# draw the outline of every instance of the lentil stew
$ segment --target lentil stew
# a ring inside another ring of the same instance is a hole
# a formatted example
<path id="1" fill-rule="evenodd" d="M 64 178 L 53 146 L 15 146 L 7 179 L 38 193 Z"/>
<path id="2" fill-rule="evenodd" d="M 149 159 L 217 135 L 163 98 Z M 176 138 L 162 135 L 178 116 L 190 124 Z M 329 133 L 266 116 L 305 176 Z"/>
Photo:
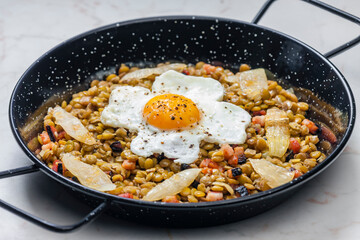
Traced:
<path id="1" fill-rule="evenodd" d="M 264 160 L 291 177 L 284 182 L 285 183 L 306 173 L 325 160 L 327 155 L 337 143 L 337 137 L 330 128 L 322 122 L 308 119 L 309 104 L 299 100 L 292 89 L 285 89 L 281 83 L 275 80 L 267 80 L 267 87 L 255 95 L 250 95 L 243 91 L 239 82 L 231 80 L 238 74 L 248 71 L 252 71 L 249 65 L 243 63 L 239 69 L 239 73 L 233 73 L 228 69 L 198 61 L 195 65 L 189 64 L 181 71 L 184 75 L 210 77 L 220 82 L 225 90 L 224 101 L 237 105 L 246 110 L 252 117 L 251 123 L 246 129 L 247 140 L 242 144 L 219 144 L 203 141 L 200 145 L 200 156 L 193 164 L 182 164 L 176 163 L 162 154 L 156 154 L 146 157 L 138 156 L 131 152 L 130 144 L 137 134 L 123 127 L 117 128 L 106 126 L 100 120 L 101 113 L 107 105 L 111 92 L 116 86 L 127 85 L 144 87 L 150 89 L 155 78 L 155 74 L 139 79 L 133 78 L 129 79 L 123 78 L 129 73 L 140 69 L 121 64 L 114 73 L 108 74 L 102 79 L 93 80 L 87 90 L 73 94 L 70 101 L 62 101 L 61 108 L 79 119 L 96 140 L 96 144 L 89 145 L 75 139 L 64 130 L 63 126 L 59 125 L 50 111 L 43 119 L 43 131 L 29 142 L 29 148 L 33 150 L 37 157 L 55 171 L 74 181 L 79 181 L 61 162 L 61 156 L 65 153 L 70 153 L 78 157 L 82 162 L 99 167 L 108 177 L 116 187 L 108 193 L 122 197 L 136 199 L 143 199 L 150 190 L 175 174 L 190 168 L 200 168 L 201 172 L 191 183 L 176 194 L 163 197 L 160 201 L 173 203 L 184 202 L 194 203 L 223 200 L 237 198 L 255 194 L 278 186 L 271 183 L 268 176 L 254 166 L 254 160 Z M 283 153 L 277 156 L 269 153 L 269 128 L 266 124 L 269 109 L 279 109 L 287 120 L 285 128 L 289 136 Z M 161 68 L 168 63 L 157 65 Z"/>

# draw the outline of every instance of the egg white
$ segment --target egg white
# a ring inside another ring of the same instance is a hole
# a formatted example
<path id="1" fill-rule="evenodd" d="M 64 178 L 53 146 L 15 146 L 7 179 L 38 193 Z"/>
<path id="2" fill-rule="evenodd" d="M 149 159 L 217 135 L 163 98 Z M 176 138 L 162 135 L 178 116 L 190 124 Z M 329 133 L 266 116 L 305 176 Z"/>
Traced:
<path id="1" fill-rule="evenodd" d="M 246 134 L 245 130 L 251 120 L 251 116 L 243 109 L 233 104 L 225 102 L 219 102 L 223 99 L 224 89 L 219 82 L 211 78 L 187 76 L 172 70 L 170 70 L 157 77 L 152 86 L 152 91 L 142 87 L 120 86 L 114 89 L 111 94 L 109 101 L 109 105 L 104 109 L 101 115 L 101 122 L 105 125 L 113 127 L 123 127 L 137 133 L 137 137 L 131 141 L 131 151 L 139 156 L 148 157 L 155 153 L 163 153 L 168 158 L 172 159 L 176 162 L 189 164 L 195 161 L 199 157 L 200 149 L 199 145 L 202 140 L 214 143 L 243 144 L 246 139 Z M 154 96 L 169 93 L 182 95 L 192 100 L 197 106 L 201 113 L 201 120 L 194 128 L 178 131 L 164 131 L 148 124 L 143 118 L 143 110 L 146 103 Z"/>

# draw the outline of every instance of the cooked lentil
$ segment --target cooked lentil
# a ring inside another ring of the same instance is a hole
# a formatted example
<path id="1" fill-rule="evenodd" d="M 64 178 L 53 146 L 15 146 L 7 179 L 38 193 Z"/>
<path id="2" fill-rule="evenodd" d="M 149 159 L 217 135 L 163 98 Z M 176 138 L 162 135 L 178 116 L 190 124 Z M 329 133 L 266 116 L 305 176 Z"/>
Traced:
<path id="1" fill-rule="evenodd" d="M 219 81 L 225 89 L 224 101 L 233 103 L 248 111 L 253 118 L 253 122 L 246 128 L 247 140 L 244 144 L 233 145 L 226 149 L 217 144 L 201 141 L 199 159 L 192 164 L 178 164 L 167 158 L 162 154 L 155 154 L 147 158 L 135 155 L 130 150 L 130 142 L 137 135 L 124 128 L 114 128 L 103 125 L 100 120 L 101 113 L 108 103 L 111 90 L 117 85 L 141 86 L 150 89 L 155 76 L 122 82 L 121 78 L 127 73 L 139 69 L 122 64 L 116 68 L 116 72 L 108 75 L 102 80 L 93 80 L 88 90 L 73 94 L 70 102 L 62 101 L 61 107 L 78 118 L 82 123 L 93 135 L 98 140 L 99 144 L 87 145 L 72 138 L 63 130 L 61 126 L 56 124 L 53 116 L 49 114 L 44 118 L 44 130 L 35 140 L 42 145 L 41 149 L 36 150 L 37 157 L 43 161 L 55 171 L 75 181 L 77 180 L 70 172 L 63 168 L 60 159 L 60 154 L 71 152 L 87 164 L 96 165 L 108 175 L 117 188 L 108 193 L 141 200 L 152 188 L 180 171 L 190 168 L 199 168 L 202 162 L 207 159 L 213 163 L 203 168 L 201 172 L 192 184 L 176 195 L 176 201 L 193 203 L 207 201 L 206 194 L 222 193 L 216 196 L 223 195 L 223 199 L 230 199 L 247 196 L 270 188 L 261 176 L 255 172 L 247 158 L 263 158 L 290 171 L 298 171 L 302 175 L 313 168 L 326 158 L 326 154 L 332 146 L 330 142 L 325 139 L 320 140 L 321 126 L 316 124 L 318 128 L 315 133 L 309 132 L 309 128 L 302 123 L 309 108 L 307 103 L 299 101 L 295 94 L 286 90 L 275 81 L 268 80 L 268 90 L 262 90 L 261 94 L 251 99 L 241 92 L 239 84 L 226 81 L 227 77 L 235 75 L 230 70 L 212 66 L 203 62 L 199 62 L 195 65 L 188 65 L 182 72 L 187 75 L 211 77 Z M 282 158 L 272 158 L 267 154 L 268 148 L 265 135 L 265 129 L 262 118 L 268 109 L 274 106 L 284 110 L 289 119 L 290 137 L 299 144 L 300 150 L 295 155 L 291 145 Z M 250 70 L 250 66 L 242 63 L 239 72 Z"/>

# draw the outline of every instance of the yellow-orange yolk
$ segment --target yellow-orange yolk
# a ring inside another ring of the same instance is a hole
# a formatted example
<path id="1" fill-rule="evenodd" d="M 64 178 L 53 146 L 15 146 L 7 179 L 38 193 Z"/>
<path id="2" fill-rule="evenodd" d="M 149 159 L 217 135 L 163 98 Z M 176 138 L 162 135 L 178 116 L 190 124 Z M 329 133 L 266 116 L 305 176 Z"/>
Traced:
<path id="1" fill-rule="evenodd" d="M 151 125 L 160 129 L 165 130 L 177 130 L 190 128 L 194 127 L 196 123 L 200 121 L 200 113 L 196 105 L 192 100 L 181 95 L 173 94 L 162 94 L 154 97 L 147 102 L 144 108 L 143 112 L 143 116 L 146 121 Z"/>

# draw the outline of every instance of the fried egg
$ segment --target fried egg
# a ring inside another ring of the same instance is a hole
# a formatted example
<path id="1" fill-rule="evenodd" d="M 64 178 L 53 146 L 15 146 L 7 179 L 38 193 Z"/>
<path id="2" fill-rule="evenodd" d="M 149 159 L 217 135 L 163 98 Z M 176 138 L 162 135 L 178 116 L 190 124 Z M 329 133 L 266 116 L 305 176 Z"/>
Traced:
<path id="1" fill-rule="evenodd" d="M 102 111 L 101 122 L 105 125 L 113 127 L 123 127 L 133 132 L 137 132 L 137 136 L 132 141 L 130 147 L 133 153 L 147 158 L 155 153 L 161 154 L 177 162 L 190 164 L 198 159 L 200 151 L 200 143 L 203 139 L 208 142 L 220 144 L 226 143 L 231 144 L 243 144 L 247 138 L 245 130 L 251 120 L 251 116 L 242 108 L 227 102 L 223 102 L 224 88 L 217 80 L 210 78 L 187 76 L 172 70 L 169 70 L 156 78 L 152 86 L 152 90 L 137 86 L 119 86 L 112 91 L 109 101 L 109 105 Z"/>

